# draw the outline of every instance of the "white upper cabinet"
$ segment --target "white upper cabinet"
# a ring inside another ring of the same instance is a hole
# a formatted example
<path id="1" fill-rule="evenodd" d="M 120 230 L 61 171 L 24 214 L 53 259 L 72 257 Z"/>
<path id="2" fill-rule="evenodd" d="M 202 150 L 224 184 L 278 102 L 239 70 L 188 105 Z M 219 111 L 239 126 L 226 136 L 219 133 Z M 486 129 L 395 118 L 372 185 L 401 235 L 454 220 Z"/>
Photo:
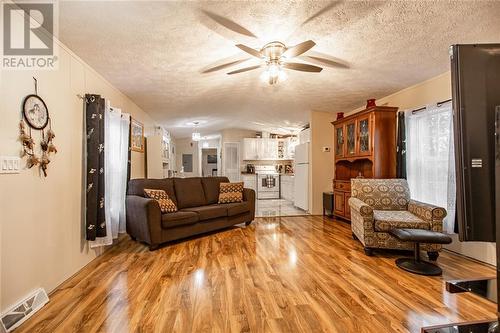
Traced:
<path id="1" fill-rule="evenodd" d="M 243 160 L 257 160 L 258 158 L 257 145 L 256 139 L 250 138 L 244 138 L 243 141 Z"/>
<path id="2" fill-rule="evenodd" d="M 293 159 L 292 145 L 290 145 L 290 139 L 258 138 L 243 138 L 243 160 L 278 160 Z M 279 153 L 280 149 L 283 152 Z"/>

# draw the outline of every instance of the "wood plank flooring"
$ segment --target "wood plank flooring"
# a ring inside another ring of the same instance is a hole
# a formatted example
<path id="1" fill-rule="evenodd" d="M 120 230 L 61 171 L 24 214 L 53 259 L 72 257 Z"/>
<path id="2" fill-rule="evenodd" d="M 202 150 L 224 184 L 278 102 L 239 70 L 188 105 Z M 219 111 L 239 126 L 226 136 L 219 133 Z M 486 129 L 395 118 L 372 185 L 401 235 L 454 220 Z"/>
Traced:
<path id="1" fill-rule="evenodd" d="M 495 304 L 469 294 L 450 294 L 445 291 L 444 280 L 494 275 L 494 269 L 443 251 L 438 261 L 444 272 L 443 277 L 425 277 L 407 273 L 395 267 L 394 261 L 401 253 L 376 253 L 375 257 L 366 257 L 359 242 L 351 239 L 350 225 L 318 216 L 303 217 L 259 218 L 248 227 L 242 226 L 168 245 L 151 253 L 145 246 L 126 237 L 64 284 L 52 295 L 50 303 L 15 332 L 263 332 L 420 332 L 420 326 L 470 320 L 496 318 Z"/>

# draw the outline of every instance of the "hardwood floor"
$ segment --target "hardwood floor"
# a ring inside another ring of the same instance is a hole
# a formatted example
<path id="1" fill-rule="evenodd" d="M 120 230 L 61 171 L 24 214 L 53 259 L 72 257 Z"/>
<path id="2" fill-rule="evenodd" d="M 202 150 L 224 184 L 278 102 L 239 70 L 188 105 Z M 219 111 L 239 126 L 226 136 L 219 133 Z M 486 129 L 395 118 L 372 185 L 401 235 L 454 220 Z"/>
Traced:
<path id="1" fill-rule="evenodd" d="M 495 318 L 496 305 L 473 295 L 446 293 L 444 286 L 445 279 L 495 275 L 494 269 L 443 251 L 438 261 L 444 272 L 443 277 L 425 277 L 406 273 L 395 266 L 394 261 L 401 253 L 377 253 L 375 257 L 366 257 L 359 242 L 352 240 L 349 225 L 318 216 L 308 217 L 259 218 L 248 227 L 238 227 L 172 244 L 151 253 L 144 245 L 126 238 L 61 286 L 52 296 L 49 304 L 15 332 L 282 332 L 420 332 L 420 326 L 460 321 Z"/>

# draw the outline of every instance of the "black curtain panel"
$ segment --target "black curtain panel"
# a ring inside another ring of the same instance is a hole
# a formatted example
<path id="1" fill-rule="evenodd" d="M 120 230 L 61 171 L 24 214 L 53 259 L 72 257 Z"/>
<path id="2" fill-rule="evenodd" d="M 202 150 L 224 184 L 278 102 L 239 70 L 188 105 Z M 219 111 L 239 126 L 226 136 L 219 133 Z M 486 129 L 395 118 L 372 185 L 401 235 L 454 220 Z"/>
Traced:
<path id="1" fill-rule="evenodd" d="M 99 95 L 85 94 L 86 108 L 86 122 L 87 140 L 86 151 L 87 159 L 86 182 L 86 240 L 94 240 L 98 237 L 106 237 L 105 208 L 105 201 L 104 203 L 105 191 L 104 164 L 105 163 L 104 142 L 105 100 Z"/>
<path id="2" fill-rule="evenodd" d="M 402 178 L 407 179 L 406 166 L 406 135 L 405 120 L 405 116 L 404 112 L 398 112 L 397 119 L 397 162 L 396 169 L 397 167 L 396 174 L 397 178 Z"/>
<path id="3" fill-rule="evenodd" d="M 129 181 L 131 178 L 131 132 L 132 134 L 131 123 L 132 123 L 130 120 L 129 125 L 129 129 L 128 146 L 128 150 L 127 169 L 127 185 L 126 187 L 128 192 L 128 185 Z"/>

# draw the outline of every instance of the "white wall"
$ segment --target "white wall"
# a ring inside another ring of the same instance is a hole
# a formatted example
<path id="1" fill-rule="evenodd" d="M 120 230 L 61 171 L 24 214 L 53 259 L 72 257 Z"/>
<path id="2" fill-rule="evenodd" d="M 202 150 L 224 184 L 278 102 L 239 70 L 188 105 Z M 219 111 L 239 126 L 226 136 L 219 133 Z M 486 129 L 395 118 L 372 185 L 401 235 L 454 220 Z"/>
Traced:
<path id="1" fill-rule="evenodd" d="M 436 77 L 405 89 L 391 95 L 381 98 L 377 100 L 377 105 L 384 105 L 397 106 L 402 110 L 418 108 L 426 105 L 449 99 L 451 98 L 451 72 L 446 72 Z M 457 234 L 452 235 L 453 243 L 444 247 L 450 250 L 475 259 L 494 265 L 496 265 L 496 250 L 495 243 L 475 242 L 459 242 Z M 360 111 L 358 109 L 352 112 Z"/>
<path id="2" fill-rule="evenodd" d="M 84 226 L 82 202 L 82 144 L 84 136 L 83 125 L 83 102 L 76 94 L 95 93 L 110 99 L 112 104 L 145 124 L 147 132 L 153 129 L 154 124 L 152 119 L 136 105 L 65 47 L 61 45 L 58 71 L 2 71 L 0 77 L 0 155 L 19 156 L 21 146 L 18 140 L 21 102 L 26 95 L 34 93 L 33 76 L 37 77 L 39 94 L 47 103 L 56 137 L 54 142 L 59 152 L 51 158 L 47 178 L 40 177 L 37 169 L 22 170 L 20 174 L 0 175 L 0 260 L 1 264 L 0 285 L 0 312 L 4 310 L 37 287 L 43 287 L 49 292 L 95 258 L 101 252 L 88 249 L 84 236 Z M 132 177 L 144 177 L 144 154 L 132 152 Z"/>

